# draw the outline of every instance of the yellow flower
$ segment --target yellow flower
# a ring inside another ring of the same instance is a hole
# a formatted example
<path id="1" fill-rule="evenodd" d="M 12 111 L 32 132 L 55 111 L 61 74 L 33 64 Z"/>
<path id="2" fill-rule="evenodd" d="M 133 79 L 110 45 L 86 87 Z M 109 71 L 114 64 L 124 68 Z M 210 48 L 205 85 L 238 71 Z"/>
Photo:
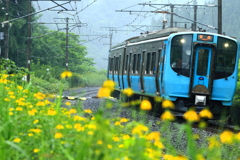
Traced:
<path id="1" fill-rule="evenodd" d="M 121 118 L 120 121 L 122 123 L 123 123 L 130 121 L 126 118 Z"/>
<path id="2" fill-rule="evenodd" d="M 131 137 L 128 135 L 124 135 L 123 138 L 123 140 L 129 139 Z"/>
<path id="3" fill-rule="evenodd" d="M 58 139 L 63 137 L 63 134 L 58 132 L 58 133 L 55 134 L 54 138 Z"/>
<path id="4" fill-rule="evenodd" d="M 4 101 L 10 101 L 10 99 L 6 98 L 5 97 Z"/>
<path id="5" fill-rule="evenodd" d="M 173 102 L 169 100 L 164 100 L 162 103 L 162 107 L 165 108 L 167 108 L 174 109 L 175 107 Z"/>
<path id="6" fill-rule="evenodd" d="M 37 102 L 36 106 L 45 106 L 45 103 L 42 101 L 38 101 L 40 102 Z"/>
<path id="7" fill-rule="evenodd" d="M 32 151 L 35 153 L 39 152 L 41 150 L 36 148 Z"/>
<path id="8" fill-rule="evenodd" d="M 39 120 L 34 120 L 33 124 L 35 124 L 39 122 Z"/>
<path id="9" fill-rule="evenodd" d="M 21 86 L 17 86 L 18 89 L 21 90 L 24 88 Z"/>
<path id="10" fill-rule="evenodd" d="M 12 141 L 18 143 L 22 140 L 20 138 L 16 138 Z"/>
<path id="11" fill-rule="evenodd" d="M 122 124 L 118 121 L 117 120 L 114 124 L 115 126 L 120 125 Z"/>
<path id="12" fill-rule="evenodd" d="M 115 82 L 111 80 L 106 80 L 105 82 L 104 80 L 103 87 L 108 88 L 111 90 L 114 90 L 115 84 Z"/>
<path id="13" fill-rule="evenodd" d="M 71 114 L 77 113 L 76 109 L 70 109 L 69 112 Z"/>
<path id="14" fill-rule="evenodd" d="M 235 137 L 239 142 L 240 140 L 240 132 L 236 134 Z"/>
<path id="15" fill-rule="evenodd" d="M 116 136 L 115 136 L 112 138 L 115 142 L 120 141 L 120 138 Z"/>
<path id="16" fill-rule="evenodd" d="M 41 129 L 37 128 L 35 129 L 31 129 L 31 131 L 33 131 L 35 133 L 40 133 L 41 131 Z"/>
<path id="17" fill-rule="evenodd" d="M 74 126 L 74 128 L 78 131 L 84 131 L 85 130 L 84 127 L 82 127 L 80 123 L 76 123 Z"/>
<path id="18" fill-rule="evenodd" d="M 7 93 L 10 95 L 14 95 L 14 92 L 10 91 Z"/>
<path id="19" fill-rule="evenodd" d="M 49 109 L 47 114 L 52 116 L 56 115 L 57 112 L 55 110 L 51 109 Z"/>
<path id="20" fill-rule="evenodd" d="M 34 97 L 40 100 L 43 100 L 46 96 L 46 95 L 40 92 L 37 93 L 36 94 L 35 92 Z"/>
<path id="21" fill-rule="evenodd" d="M 134 93 L 132 89 L 131 88 L 127 88 L 122 91 L 122 92 L 128 96 L 129 97 L 131 97 Z"/>
<path id="22" fill-rule="evenodd" d="M 37 113 L 37 110 L 35 109 L 31 109 L 33 110 L 28 111 L 28 114 L 32 116 L 36 114 L 34 113 Z"/>
<path id="23" fill-rule="evenodd" d="M 132 133 L 133 134 L 142 135 L 142 132 L 144 132 L 148 131 L 148 127 L 147 127 L 143 125 L 137 125 L 137 126 L 133 128 Z"/>
<path id="24" fill-rule="evenodd" d="M 160 132 L 154 131 L 156 132 L 153 132 L 149 133 L 146 137 L 147 140 L 153 140 L 157 141 L 160 140 Z"/>
<path id="25" fill-rule="evenodd" d="M 29 138 L 30 137 L 34 135 L 31 133 L 28 134 Z"/>
<path id="26" fill-rule="evenodd" d="M 68 100 L 65 104 L 69 106 L 71 105 L 71 104 Z"/>
<path id="27" fill-rule="evenodd" d="M 64 126 L 62 125 L 57 125 L 56 128 L 59 129 L 64 129 Z"/>
<path id="28" fill-rule="evenodd" d="M 204 109 L 199 113 L 200 117 L 205 118 L 212 119 L 213 117 L 212 113 L 207 109 Z"/>
<path id="29" fill-rule="evenodd" d="M 152 108 L 152 107 L 151 103 L 147 100 L 143 100 L 140 105 L 140 108 L 143 110 L 151 110 Z"/>
<path id="30" fill-rule="evenodd" d="M 87 118 L 83 117 L 76 115 L 75 117 L 74 115 L 74 119 L 73 117 L 74 121 L 80 120 L 78 121 L 86 121 L 86 119 Z"/>
<path id="31" fill-rule="evenodd" d="M 21 111 L 24 110 L 20 107 L 17 107 L 16 109 L 17 111 Z"/>
<path id="32" fill-rule="evenodd" d="M 103 143 L 100 139 L 99 141 L 98 139 L 97 144 L 101 145 Z"/>
<path id="33" fill-rule="evenodd" d="M 61 78 L 67 78 L 72 76 L 72 72 L 68 71 L 65 71 L 61 73 Z"/>
<path id="34" fill-rule="evenodd" d="M 166 154 L 163 156 L 164 160 L 174 160 L 174 156 Z"/>
<path id="35" fill-rule="evenodd" d="M 109 97 L 111 93 L 111 90 L 109 88 L 105 87 L 101 87 L 98 92 L 97 97 L 101 98 L 105 97 Z"/>
<path id="36" fill-rule="evenodd" d="M 199 116 L 195 111 L 191 110 L 187 111 L 186 114 L 185 112 L 183 116 L 187 121 L 192 122 L 199 121 L 200 120 Z"/>
<path id="37" fill-rule="evenodd" d="M 233 134 L 234 136 L 233 132 L 226 130 L 224 132 L 220 134 L 220 139 L 222 143 L 224 143 L 231 144 L 233 141 Z"/>
<path id="38" fill-rule="evenodd" d="M 173 121 L 175 118 L 170 111 L 165 111 L 161 116 L 160 118 L 163 120 L 168 120 Z"/>
<path id="39" fill-rule="evenodd" d="M 108 145 L 106 146 L 110 149 L 112 149 L 112 145 Z"/>
<path id="40" fill-rule="evenodd" d="M 88 135 L 92 135 L 95 134 L 91 131 L 88 131 L 87 133 Z"/>
<path id="41" fill-rule="evenodd" d="M 13 95 L 11 95 L 10 98 L 14 99 L 17 98 Z"/>
<path id="42" fill-rule="evenodd" d="M 89 109 L 84 110 L 85 113 L 87 113 L 91 114 L 93 112 Z"/>
<path id="43" fill-rule="evenodd" d="M 123 148 L 124 146 L 125 145 L 121 144 L 117 146 L 120 148 Z"/>
<path id="44" fill-rule="evenodd" d="M 13 112 L 9 112 L 9 115 L 13 115 Z"/>
<path id="45" fill-rule="evenodd" d="M 165 148 L 163 147 L 165 146 L 161 143 L 163 142 L 157 141 L 156 142 L 155 140 L 154 145 L 161 149 Z"/>

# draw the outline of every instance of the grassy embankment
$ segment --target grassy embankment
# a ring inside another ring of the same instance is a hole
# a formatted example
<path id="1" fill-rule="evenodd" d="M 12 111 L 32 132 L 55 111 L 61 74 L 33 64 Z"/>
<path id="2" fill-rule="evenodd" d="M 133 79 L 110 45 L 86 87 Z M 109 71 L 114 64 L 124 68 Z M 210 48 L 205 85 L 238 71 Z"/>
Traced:
<path id="1" fill-rule="evenodd" d="M 181 125 L 178 137 L 174 143 L 182 143 L 181 138 L 186 136 L 186 149 L 182 151 L 177 150 L 171 140 L 172 134 L 169 126 L 174 119 L 169 109 L 175 106 L 171 102 L 166 100 L 162 102 L 162 98 L 156 98 L 156 102 L 161 102 L 165 110 L 161 118 L 164 121 L 158 122 L 161 126 L 158 131 L 151 131 L 151 123 L 147 124 L 140 120 L 132 120 L 122 117 L 117 117 L 106 119 L 102 114 L 105 107 L 111 108 L 112 102 L 107 100 L 95 114 L 90 110 L 82 110 L 80 106 L 72 106 L 68 101 L 65 105 L 69 106 L 69 109 L 61 108 L 61 99 L 58 97 L 54 103 L 48 101 L 48 96 L 40 92 L 29 83 L 22 82 L 16 79 L 16 75 L 10 75 L 2 73 L 0 77 L 0 157 L 4 160 L 12 159 L 41 160 L 75 160 L 101 160 L 158 160 L 162 158 L 169 160 L 184 160 L 188 159 L 199 160 L 210 159 L 208 160 L 232 159 L 236 160 L 240 159 L 239 147 L 240 143 L 240 133 L 233 133 L 229 130 L 210 137 L 204 140 L 201 144 L 197 144 L 198 140 L 202 136 L 193 134 L 191 125 L 198 120 L 200 127 L 204 128 L 206 124 L 204 118 L 211 118 L 211 113 L 207 110 L 198 114 L 193 110 L 187 112 L 183 115 L 186 120 L 186 124 Z M 144 114 L 149 111 L 152 107 L 148 100 L 143 100 L 142 102 L 138 101 L 127 103 L 118 103 L 122 106 L 127 107 L 140 104 L 141 112 L 132 114 Z M 114 83 L 110 81 L 105 81 L 98 94 L 99 97 L 108 97 L 112 90 Z M 128 97 L 132 95 L 132 89 L 127 89 L 122 92 Z"/>

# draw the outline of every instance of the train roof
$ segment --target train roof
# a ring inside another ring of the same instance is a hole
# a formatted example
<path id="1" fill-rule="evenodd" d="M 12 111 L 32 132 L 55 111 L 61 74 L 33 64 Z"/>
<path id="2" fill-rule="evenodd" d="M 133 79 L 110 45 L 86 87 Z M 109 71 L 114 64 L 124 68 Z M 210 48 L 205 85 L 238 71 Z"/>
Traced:
<path id="1" fill-rule="evenodd" d="M 183 32 L 194 32 L 190 30 L 185 28 L 180 28 L 176 27 L 174 28 L 167 28 L 165 29 L 152 32 L 149 32 L 149 33 L 142 36 L 140 36 L 132 37 L 119 44 L 112 47 L 111 49 L 113 49 L 127 44 L 128 43 L 132 43 L 141 41 L 155 38 L 162 37 L 166 37 L 174 33 Z"/>

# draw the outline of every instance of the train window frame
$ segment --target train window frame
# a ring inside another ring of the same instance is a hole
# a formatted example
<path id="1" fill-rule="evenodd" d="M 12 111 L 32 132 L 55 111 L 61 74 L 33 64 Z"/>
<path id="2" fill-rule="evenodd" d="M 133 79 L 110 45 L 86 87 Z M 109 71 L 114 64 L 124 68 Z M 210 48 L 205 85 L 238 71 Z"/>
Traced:
<path id="1" fill-rule="evenodd" d="M 137 55 L 137 61 L 136 74 L 139 74 L 141 72 L 141 68 L 142 54 L 140 53 L 138 54 Z"/>
<path id="2" fill-rule="evenodd" d="M 132 65 L 131 66 L 132 60 L 132 53 L 130 53 L 128 67 L 128 72 L 132 73 L 131 69 Z"/>
<path id="3" fill-rule="evenodd" d="M 151 63 L 151 69 L 149 69 L 153 72 L 151 73 L 154 74 L 156 73 L 154 72 L 156 69 L 156 60 L 157 56 L 156 52 L 152 52 Z"/>
<path id="4" fill-rule="evenodd" d="M 214 73 L 214 80 L 226 78 L 230 76 L 234 73 L 236 65 L 236 61 L 238 45 L 235 41 L 224 37 L 218 37 L 217 40 L 217 49 L 215 58 Z M 220 60 L 221 61 L 223 61 L 223 66 L 221 67 L 219 67 L 221 64 Z"/>
<path id="5" fill-rule="evenodd" d="M 136 66 L 137 58 L 137 54 L 133 54 L 133 58 L 132 69 L 132 73 L 135 74 L 136 74 Z"/>
<path id="6" fill-rule="evenodd" d="M 118 65 L 119 61 L 118 63 L 119 57 L 115 57 L 115 66 L 114 71 L 115 69 L 115 74 L 118 74 Z"/>
<path id="7" fill-rule="evenodd" d="M 128 69 L 128 67 L 129 55 L 126 55 L 125 63 L 124 70 L 124 74 L 126 74 Z"/>
<path id="8" fill-rule="evenodd" d="M 145 74 L 151 74 L 151 69 L 150 71 L 151 67 L 151 55 L 152 57 L 151 52 L 148 52 L 146 55 L 146 63 L 145 70 Z"/>
<path id="9" fill-rule="evenodd" d="M 173 71 L 180 75 L 187 76 L 185 77 L 190 77 L 190 67 L 191 58 L 193 54 L 193 34 L 180 34 L 175 36 L 174 36 L 171 41 L 170 58 L 170 64 L 169 64 Z"/>

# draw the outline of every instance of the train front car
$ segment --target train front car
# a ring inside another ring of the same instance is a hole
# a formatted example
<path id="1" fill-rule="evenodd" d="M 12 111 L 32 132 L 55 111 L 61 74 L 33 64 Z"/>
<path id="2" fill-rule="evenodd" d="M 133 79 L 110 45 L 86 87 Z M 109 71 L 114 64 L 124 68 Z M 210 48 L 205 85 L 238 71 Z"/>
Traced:
<path id="1" fill-rule="evenodd" d="M 218 118 L 224 110 L 228 114 L 230 110 L 235 92 L 238 74 L 238 43 L 235 39 L 217 34 L 197 32 L 190 32 L 188 33 L 178 33 L 170 35 L 168 40 L 169 42 L 166 46 L 166 60 L 163 83 L 164 90 L 163 97 L 167 98 L 175 102 L 176 106 L 176 110 L 184 112 L 190 107 L 195 106 L 198 112 L 207 106 L 214 115 L 214 118 Z"/>

